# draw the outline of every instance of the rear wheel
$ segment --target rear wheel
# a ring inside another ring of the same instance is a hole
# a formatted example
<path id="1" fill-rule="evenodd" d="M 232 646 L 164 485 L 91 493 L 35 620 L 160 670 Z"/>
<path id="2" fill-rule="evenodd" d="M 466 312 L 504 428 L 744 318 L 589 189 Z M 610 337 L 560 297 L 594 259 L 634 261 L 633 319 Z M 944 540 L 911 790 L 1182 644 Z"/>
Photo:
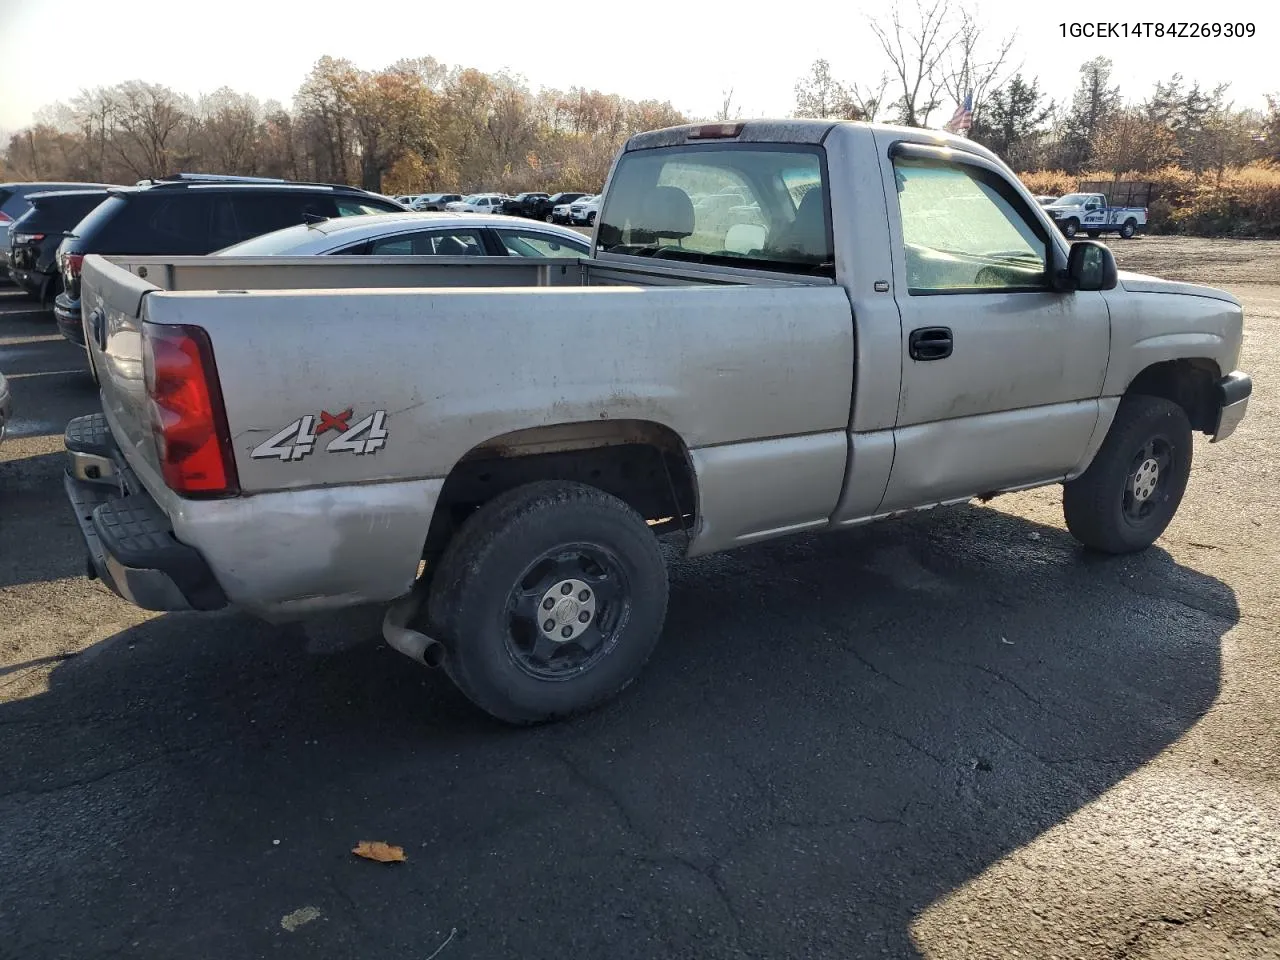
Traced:
<path id="1" fill-rule="evenodd" d="M 1067 526 L 1073 536 L 1088 548 L 1117 555 L 1147 548 L 1164 532 L 1177 510 L 1185 490 L 1192 463 L 1192 431 L 1186 413 L 1180 406 L 1164 398 L 1131 394 L 1122 399 L 1114 421 L 1092 463 L 1082 475 L 1064 485 L 1063 506 Z"/>
<path id="2" fill-rule="evenodd" d="M 1129 239 L 1133 237 L 1136 231 L 1136 221 L 1131 218 L 1125 221 L 1120 230 L 1120 236 L 1125 239 Z"/>
<path id="3" fill-rule="evenodd" d="M 64 282 L 60 273 L 55 275 L 46 285 L 41 300 L 41 309 L 52 309 L 53 305 L 57 298 L 64 290 Z"/>
<path id="4" fill-rule="evenodd" d="M 552 481 L 528 484 L 495 498 L 472 514 L 447 548 L 431 584 L 428 609 L 433 628 L 447 648 L 444 665 L 454 682 L 472 702 L 501 721 L 529 725 L 589 710 L 616 695 L 636 678 L 658 641 L 665 617 L 668 589 L 666 571 L 656 539 L 640 514 L 617 498 L 584 484 Z"/>
<path id="5" fill-rule="evenodd" d="M 545 216 L 545 221 L 549 223 L 554 223 L 555 219 L 553 215 L 549 214 Z"/>

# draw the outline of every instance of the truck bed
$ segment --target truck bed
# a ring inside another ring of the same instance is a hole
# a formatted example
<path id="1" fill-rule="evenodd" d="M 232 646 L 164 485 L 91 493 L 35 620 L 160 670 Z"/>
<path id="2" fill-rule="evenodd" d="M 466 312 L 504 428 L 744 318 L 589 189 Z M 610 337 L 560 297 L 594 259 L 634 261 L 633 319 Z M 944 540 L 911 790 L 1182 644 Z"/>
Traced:
<path id="1" fill-rule="evenodd" d="M 164 487 L 150 430 L 141 361 L 142 322 L 195 325 L 209 334 L 225 406 L 242 501 L 259 501 L 304 490 L 330 516 L 328 529 L 339 535 L 345 509 L 363 517 L 366 484 L 420 484 L 403 493 L 418 506 L 386 510 L 387 516 L 418 513 L 426 524 L 442 481 L 462 458 L 493 454 L 539 430 L 646 424 L 678 436 L 696 467 L 706 496 L 695 554 L 789 529 L 825 526 L 838 501 L 845 475 L 854 365 L 854 331 L 848 296 L 830 281 L 664 263 L 639 268 L 601 262 L 444 258 L 425 264 L 419 258 L 85 258 L 82 305 L 89 328 L 88 349 L 101 383 L 104 413 L 130 467 L 179 527 L 196 512 Z M 326 414 L 352 427 L 376 416 L 386 441 L 360 455 L 332 452 L 332 431 L 302 456 L 273 455 L 270 442 L 306 417 L 327 424 Z M 741 476 L 751 474 L 751 504 L 716 491 L 742 489 Z M 796 476 L 821 478 L 796 488 Z"/>

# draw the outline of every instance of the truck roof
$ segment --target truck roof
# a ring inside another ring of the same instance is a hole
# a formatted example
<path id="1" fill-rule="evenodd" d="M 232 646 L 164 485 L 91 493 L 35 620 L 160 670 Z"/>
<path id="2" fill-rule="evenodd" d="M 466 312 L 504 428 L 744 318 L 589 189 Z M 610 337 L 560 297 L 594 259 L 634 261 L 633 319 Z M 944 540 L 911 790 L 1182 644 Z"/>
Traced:
<path id="1" fill-rule="evenodd" d="M 636 134 L 627 141 L 623 149 L 629 151 L 715 140 L 731 140 L 735 142 L 791 143 L 814 145 L 822 144 L 835 130 L 864 129 L 906 140 L 966 151 L 1003 165 L 999 158 L 985 147 L 971 140 L 938 130 L 850 120 L 783 118 L 717 123 L 692 123 Z"/>

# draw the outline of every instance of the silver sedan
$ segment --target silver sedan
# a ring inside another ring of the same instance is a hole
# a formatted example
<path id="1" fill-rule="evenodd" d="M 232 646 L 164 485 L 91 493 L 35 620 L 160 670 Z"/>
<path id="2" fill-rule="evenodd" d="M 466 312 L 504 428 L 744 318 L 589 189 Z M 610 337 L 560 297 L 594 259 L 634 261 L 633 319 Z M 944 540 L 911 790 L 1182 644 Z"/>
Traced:
<path id="1" fill-rule="evenodd" d="M 294 256 L 317 255 L 426 256 L 506 256 L 560 258 L 590 255 L 590 241 L 580 233 L 566 228 L 505 215 L 407 212 L 354 216 L 292 226 L 243 241 L 215 252 L 215 256 Z"/>

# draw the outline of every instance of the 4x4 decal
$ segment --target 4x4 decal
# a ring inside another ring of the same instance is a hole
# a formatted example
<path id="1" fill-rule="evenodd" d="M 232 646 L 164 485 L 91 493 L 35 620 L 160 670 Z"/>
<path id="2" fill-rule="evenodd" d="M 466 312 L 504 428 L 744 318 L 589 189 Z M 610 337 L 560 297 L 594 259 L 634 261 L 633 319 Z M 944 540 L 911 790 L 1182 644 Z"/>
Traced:
<path id="1" fill-rule="evenodd" d="M 324 434 L 334 430 L 339 432 L 323 446 L 326 453 L 353 453 L 357 455 L 373 454 L 387 444 L 388 432 L 386 428 L 386 410 L 378 410 L 349 426 L 354 409 L 348 408 L 334 415 L 322 409 L 318 416 L 309 414 L 298 418 L 254 448 L 251 454 L 251 459 L 277 459 L 288 462 L 301 460 L 313 452 Z"/>

